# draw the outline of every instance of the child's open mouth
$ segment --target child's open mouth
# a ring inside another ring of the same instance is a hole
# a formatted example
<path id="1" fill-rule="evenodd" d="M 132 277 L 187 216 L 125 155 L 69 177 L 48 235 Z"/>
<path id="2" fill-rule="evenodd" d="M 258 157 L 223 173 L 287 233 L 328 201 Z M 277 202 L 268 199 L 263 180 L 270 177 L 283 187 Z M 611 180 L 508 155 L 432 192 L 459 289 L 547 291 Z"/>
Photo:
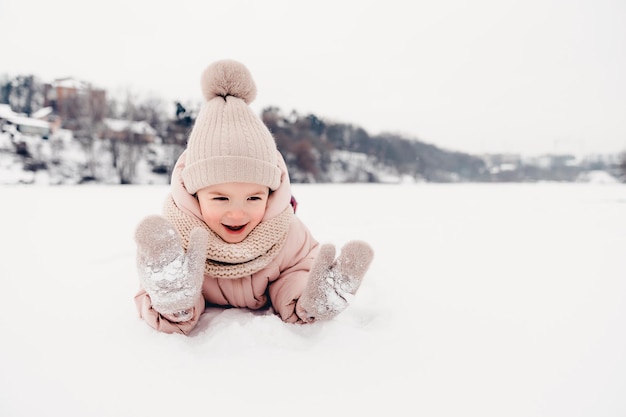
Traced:
<path id="1" fill-rule="evenodd" d="M 243 229 L 246 225 L 233 226 L 225 225 L 224 226 L 225 228 L 231 231 L 235 232 Z"/>

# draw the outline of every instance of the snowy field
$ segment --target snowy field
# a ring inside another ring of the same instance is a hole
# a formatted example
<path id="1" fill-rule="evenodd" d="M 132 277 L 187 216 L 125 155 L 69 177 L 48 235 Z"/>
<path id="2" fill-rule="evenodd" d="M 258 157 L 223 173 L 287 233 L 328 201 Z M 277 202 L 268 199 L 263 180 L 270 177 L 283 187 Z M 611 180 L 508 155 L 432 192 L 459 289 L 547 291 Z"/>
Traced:
<path id="1" fill-rule="evenodd" d="M 626 186 L 613 184 L 421 185 L 294 185 L 300 215 L 319 241 L 341 244 L 354 237 L 370 241 L 377 254 L 353 305 L 334 321 L 307 326 L 287 325 L 269 312 L 209 309 L 191 336 L 159 334 L 138 318 L 132 298 L 136 290 L 133 231 L 142 216 L 159 212 L 168 188 L 164 186 L 0 186 L 1 271 L 0 310 L 0 416 L 244 416 L 366 416 L 624 417 L 626 407 Z"/>

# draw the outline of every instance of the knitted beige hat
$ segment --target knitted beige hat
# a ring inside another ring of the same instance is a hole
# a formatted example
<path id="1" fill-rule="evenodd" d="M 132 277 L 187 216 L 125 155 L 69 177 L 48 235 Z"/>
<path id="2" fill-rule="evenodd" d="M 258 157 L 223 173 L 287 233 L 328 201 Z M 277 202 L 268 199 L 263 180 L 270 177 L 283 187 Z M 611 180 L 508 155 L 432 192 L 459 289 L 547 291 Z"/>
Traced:
<path id="1" fill-rule="evenodd" d="M 256 86 L 248 69 L 239 62 L 231 60 L 222 60 L 209 65 L 204 71 L 201 78 L 201 88 L 206 101 L 201 108 L 190 135 L 187 147 L 186 165 L 181 174 L 186 190 L 192 194 L 203 188 L 211 185 L 229 182 L 244 182 L 264 185 L 275 191 L 280 185 L 281 171 L 278 165 L 277 148 L 273 137 L 260 118 L 253 113 L 249 106 L 256 96 Z"/>

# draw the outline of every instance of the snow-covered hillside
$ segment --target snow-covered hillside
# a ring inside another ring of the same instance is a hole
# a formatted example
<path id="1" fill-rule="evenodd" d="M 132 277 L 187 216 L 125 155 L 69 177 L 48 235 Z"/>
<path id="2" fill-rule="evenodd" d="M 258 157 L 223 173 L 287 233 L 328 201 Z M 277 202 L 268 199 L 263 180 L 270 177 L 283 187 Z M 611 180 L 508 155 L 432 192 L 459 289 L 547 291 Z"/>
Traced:
<path id="1" fill-rule="evenodd" d="M 0 416 L 178 416 L 182 415 L 341 416 L 477 416 L 481 417 L 576 416 L 615 417 L 626 415 L 626 264 L 624 255 L 626 246 L 626 186 L 613 184 L 459 185 L 295 185 L 298 213 L 319 241 L 340 244 L 355 237 L 369 241 L 377 253 L 373 264 L 352 306 L 334 321 L 306 326 L 286 325 L 268 311 L 208 309 L 192 336 L 165 335 L 151 329 L 137 317 L 132 298 L 137 288 L 134 260 L 133 230 L 142 217 L 159 211 L 168 188 L 164 186 L 0 186 L 1 273 L 0 310 Z"/>
<path id="2" fill-rule="evenodd" d="M 412 173 L 402 169 L 400 165 L 392 161 L 381 162 L 378 158 L 359 151 L 334 150 L 325 152 L 324 159 L 329 159 L 321 174 L 315 175 L 310 171 L 303 171 L 297 161 L 297 156 L 283 149 L 293 183 L 372 183 L 401 184 L 425 182 L 536 182 L 545 181 L 603 183 L 618 183 L 623 176 L 618 166 L 620 157 L 616 155 L 590 155 L 578 159 L 571 156 L 547 155 L 523 158 L 515 155 L 484 155 L 480 157 L 446 152 L 424 144 L 423 154 L 417 154 L 423 169 Z M 0 184 L 72 185 L 85 183 L 151 185 L 163 185 L 169 182 L 169 171 L 184 148 L 180 145 L 160 143 L 160 139 L 153 143 L 136 146 L 117 141 L 101 140 L 77 140 L 71 131 L 62 129 L 50 135 L 47 139 L 18 132 L 13 125 L 0 126 Z M 467 165 L 475 163 L 484 168 L 473 167 L 474 174 L 465 173 Z M 452 159 L 441 159 L 443 154 Z"/>

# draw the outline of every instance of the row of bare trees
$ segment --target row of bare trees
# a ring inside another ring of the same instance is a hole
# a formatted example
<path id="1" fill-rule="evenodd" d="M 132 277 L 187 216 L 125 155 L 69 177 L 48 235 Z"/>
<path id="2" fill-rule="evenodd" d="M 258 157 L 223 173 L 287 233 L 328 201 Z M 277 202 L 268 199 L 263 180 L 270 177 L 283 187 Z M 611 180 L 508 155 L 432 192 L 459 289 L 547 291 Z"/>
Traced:
<path id="1" fill-rule="evenodd" d="M 398 175 L 411 176 L 429 181 L 498 181 L 488 170 L 483 159 L 469 154 L 444 150 L 418 140 L 388 133 L 372 135 L 356 125 L 325 121 L 312 114 L 301 115 L 295 111 L 285 114 L 277 106 L 263 109 L 261 116 L 264 122 L 272 132 L 296 182 L 323 182 L 332 181 L 328 171 L 332 162 L 332 151 L 344 151 L 365 155 L 376 164 Z M 110 154 L 110 162 L 122 183 L 134 183 L 137 163 L 145 156 L 146 144 L 130 134 L 122 141 L 103 137 L 104 128 L 103 123 L 104 118 L 146 122 L 155 129 L 168 156 L 158 169 L 165 174 L 169 174 L 177 157 L 185 146 L 188 133 L 194 121 L 196 107 L 179 103 L 168 104 L 156 96 L 141 97 L 127 90 L 123 97 L 107 97 L 105 101 L 94 94 L 79 94 L 72 101 L 64 103 L 65 109 L 55 109 L 63 114 L 63 126 L 70 128 L 88 156 L 87 176 L 97 180 L 97 165 L 101 162 L 102 140 L 108 140 L 106 148 Z M 12 77 L 0 77 L 0 103 L 7 103 L 16 112 L 31 114 L 47 103 L 46 86 L 31 75 Z M 513 180 L 540 179 L 546 172 L 525 169 L 512 176 Z M 622 177 L 626 182 L 626 151 L 621 157 L 619 167 Z M 373 172 L 368 172 L 366 176 L 355 174 L 353 181 L 377 180 Z M 564 178 L 575 173 L 560 173 Z"/>

